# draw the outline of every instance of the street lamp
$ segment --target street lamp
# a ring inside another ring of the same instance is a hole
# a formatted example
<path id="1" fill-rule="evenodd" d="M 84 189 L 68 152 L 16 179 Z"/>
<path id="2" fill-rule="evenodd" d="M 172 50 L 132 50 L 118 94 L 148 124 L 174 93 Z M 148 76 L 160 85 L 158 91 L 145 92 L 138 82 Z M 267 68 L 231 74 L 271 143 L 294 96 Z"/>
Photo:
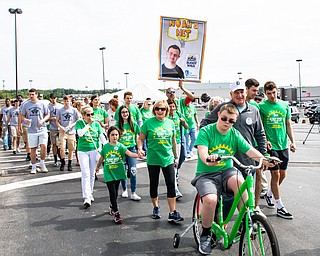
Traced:
<path id="1" fill-rule="evenodd" d="M 108 84 L 109 80 L 105 80 L 106 84 L 106 91 L 108 88 Z"/>
<path id="2" fill-rule="evenodd" d="M 126 76 L 126 88 L 128 88 L 128 82 L 127 77 L 129 73 L 128 74 L 127 72 L 123 74 Z"/>
<path id="3" fill-rule="evenodd" d="M 11 8 L 9 10 L 10 13 L 15 15 L 15 60 L 16 76 L 16 97 L 18 94 L 18 62 L 17 57 L 18 59 L 17 48 L 17 27 L 16 14 L 22 14 L 22 10 L 18 8 L 15 9 Z"/>
<path id="4" fill-rule="evenodd" d="M 105 76 L 104 61 L 104 50 L 106 49 L 105 47 L 102 47 L 98 49 L 101 50 L 102 54 L 102 62 L 103 76 L 103 84 L 104 94 L 106 93 L 105 82 Z"/>
<path id="5" fill-rule="evenodd" d="M 299 62 L 298 63 L 299 73 L 299 86 L 300 98 L 299 102 L 300 100 L 300 104 L 301 106 L 302 98 L 302 93 L 301 82 L 300 67 L 300 63 L 302 60 L 303 59 L 299 59 L 295 61 Z"/>
<path id="6" fill-rule="evenodd" d="M 238 72 L 237 74 L 239 75 L 239 80 L 243 79 L 241 77 L 242 72 Z"/>
<path id="7" fill-rule="evenodd" d="M 30 90 L 32 87 L 32 83 L 34 81 L 30 79 L 29 82 L 30 85 L 29 86 Z"/>

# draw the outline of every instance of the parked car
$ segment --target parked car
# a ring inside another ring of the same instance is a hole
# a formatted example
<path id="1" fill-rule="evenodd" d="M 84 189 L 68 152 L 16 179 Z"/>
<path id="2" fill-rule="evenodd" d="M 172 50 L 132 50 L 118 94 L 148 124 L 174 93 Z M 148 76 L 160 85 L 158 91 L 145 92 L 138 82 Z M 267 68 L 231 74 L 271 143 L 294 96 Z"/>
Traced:
<path id="1" fill-rule="evenodd" d="M 313 113 L 312 114 L 311 113 L 309 117 L 309 121 L 311 124 L 315 124 L 313 123 L 318 122 L 319 124 L 320 120 L 320 106 L 316 106 L 316 108 L 315 108 Z"/>
<path id="2" fill-rule="evenodd" d="M 290 106 L 291 118 L 291 120 L 295 122 L 296 123 L 298 123 L 300 118 L 300 113 L 297 107 L 295 106 Z"/>
<path id="3" fill-rule="evenodd" d="M 313 105 L 309 107 L 306 107 L 304 111 L 305 117 L 306 115 L 309 119 L 313 114 L 318 105 Z"/>

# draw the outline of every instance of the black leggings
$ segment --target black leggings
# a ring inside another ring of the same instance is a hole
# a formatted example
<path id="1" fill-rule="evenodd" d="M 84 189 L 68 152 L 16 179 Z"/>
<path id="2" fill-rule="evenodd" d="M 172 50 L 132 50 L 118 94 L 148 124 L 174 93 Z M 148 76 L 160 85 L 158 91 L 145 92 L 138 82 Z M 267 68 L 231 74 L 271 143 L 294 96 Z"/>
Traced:
<path id="1" fill-rule="evenodd" d="M 106 183 L 109 193 L 110 200 L 113 211 L 117 212 L 118 211 L 117 200 L 118 194 L 118 190 L 120 182 L 120 180 L 116 180 L 114 181 L 106 182 Z"/>
<path id="2" fill-rule="evenodd" d="M 150 190 L 149 190 L 151 199 L 152 198 L 157 198 L 158 196 L 158 188 L 159 182 L 160 168 L 162 168 L 162 172 L 165 179 L 165 181 L 167 188 L 167 198 L 174 198 L 176 197 L 175 188 L 175 175 L 174 164 L 165 167 L 163 167 L 156 165 L 148 165 L 148 169 L 150 184 Z"/>

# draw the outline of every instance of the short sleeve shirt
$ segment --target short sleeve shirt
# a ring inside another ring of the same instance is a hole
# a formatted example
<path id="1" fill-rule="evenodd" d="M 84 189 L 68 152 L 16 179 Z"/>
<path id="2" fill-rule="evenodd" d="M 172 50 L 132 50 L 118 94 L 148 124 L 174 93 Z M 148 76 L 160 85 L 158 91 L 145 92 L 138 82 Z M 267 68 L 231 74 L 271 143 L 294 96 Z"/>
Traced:
<path id="1" fill-rule="evenodd" d="M 95 109 L 93 109 L 93 115 L 94 113 L 93 117 L 95 121 L 100 121 L 101 123 L 105 123 L 105 119 L 108 118 L 108 114 L 106 110 L 100 107 L 99 107 Z"/>
<path id="2" fill-rule="evenodd" d="M 283 150 L 288 148 L 288 140 L 286 126 L 286 120 L 291 119 L 291 115 L 289 105 L 285 102 L 278 99 L 276 103 L 272 103 L 266 100 L 259 104 L 259 109 L 262 121 L 264 126 L 267 139 L 272 145 L 272 149 L 277 150 Z"/>
<path id="3" fill-rule="evenodd" d="M 142 118 L 140 111 L 135 105 L 131 104 L 128 108 L 130 112 L 132 120 L 136 122 L 137 124 L 140 119 L 141 122 Z M 116 111 L 115 118 L 115 120 L 119 121 L 119 113 L 120 107 L 118 107 Z"/>
<path id="4" fill-rule="evenodd" d="M 63 107 L 63 105 L 59 103 L 57 103 L 54 105 L 51 104 L 51 102 L 48 106 L 48 107 L 50 111 L 50 117 L 56 117 L 57 115 L 57 111 Z M 56 121 L 54 120 L 50 120 L 50 130 L 54 130 L 56 131 L 58 130 L 58 126 L 56 125 Z"/>
<path id="5" fill-rule="evenodd" d="M 79 136 L 78 140 L 77 149 L 78 151 L 85 152 L 94 150 L 100 147 L 99 142 L 99 136 L 104 132 L 102 128 L 98 122 L 92 122 L 88 130 L 84 135 L 85 136 Z M 75 126 L 75 130 L 83 129 L 87 124 L 83 119 L 79 119 L 76 123 Z"/>
<path id="6" fill-rule="evenodd" d="M 79 117 L 79 113 L 76 109 L 72 107 L 68 108 L 63 107 L 57 111 L 57 117 L 61 126 L 66 127 L 76 122 Z M 75 134 L 76 131 L 74 127 L 73 127 L 66 132 L 68 134 Z"/>
<path id="7" fill-rule="evenodd" d="M 104 145 L 100 154 L 103 156 L 104 160 L 104 181 L 107 182 L 118 180 L 126 180 L 127 178 L 126 172 L 124 166 L 123 159 L 125 155 L 125 153 L 127 149 L 123 144 L 119 143 L 115 145 L 111 145 L 108 143 Z"/>
<path id="8" fill-rule="evenodd" d="M 121 137 L 119 138 L 119 142 L 121 143 L 128 148 L 130 148 L 136 146 L 136 138 L 139 134 L 140 133 L 140 129 L 136 122 L 133 123 L 134 131 L 131 131 L 130 126 L 128 123 L 124 124 L 124 130 L 122 133 Z M 116 126 L 119 128 L 119 127 L 117 124 Z"/>
<path id="9" fill-rule="evenodd" d="M 230 128 L 227 134 L 223 134 L 219 133 L 216 127 L 217 122 L 206 126 L 200 129 L 198 136 L 195 143 L 195 146 L 202 145 L 208 147 L 208 154 L 211 155 L 216 154 L 224 156 L 232 156 L 236 153 L 237 149 L 244 153 L 245 153 L 251 148 L 250 144 L 245 140 L 238 130 L 233 127 Z M 229 169 L 233 166 L 233 161 L 230 159 L 220 161 L 217 165 L 213 166 L 208 166 L 204 163 L 202 161 L 198 155 L 198 161 L 197 166 L 196 175 L 203 173 L 217 172 Z"/>
<path id="10" fill-rule="evenodd" d="M 17 108 L 13 107 L 9 110 L 10 122 L 9 120 L 9 125 L 16 126 L 18 126 L 18 120 L 20 111 L 19 107 Z"/>
<path id="11" fill-rule="evenodd" d="M 33 102 L 31 101 L 27 101 L 26 103 L 21 106 L 21 112 L 27 119 L 31 120 L 31 125 L 28 129 L 28 133 L 36 133 L 46 131 L 46 124 L 45 122 L 41 125 L 43 126 L 38 126 L 38 122 L 44 118 L 48 113 L 49 115 L 49 110 L 46 104 L 42 101 Z"/>
<path id="12" fill-rule="evenodd" d="M 155 117 L 149 119 L 143 124 L 141 128 L 141 132 L 145 135 L 148 142 L 148 146 L 147 163 L 149 165 L 155 165 L 165 167 L 169 165 L 174 163 L 174 159 L 172 147 L 172 137 L 175 136 L 175 127 L 173 121 L 167 118 L 166 117 L 164 121 L 160 121 Z"/>

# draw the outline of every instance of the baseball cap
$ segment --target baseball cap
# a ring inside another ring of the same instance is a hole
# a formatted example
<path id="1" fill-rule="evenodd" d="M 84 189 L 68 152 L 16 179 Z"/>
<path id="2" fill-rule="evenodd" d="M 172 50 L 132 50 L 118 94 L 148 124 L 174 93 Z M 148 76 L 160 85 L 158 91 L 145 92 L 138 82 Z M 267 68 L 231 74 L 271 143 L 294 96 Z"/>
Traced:
<path id="1" fill-rule="evenodd" d="M 239 81 L 235 81 L 237 82 L 233 82 L 231 85 L 231 91 L 234 92 L 237 90 L 244 90 L 246 89 L 245 84 Z"/>
<path id="2" fill-rule="evenodd" d="M 52 93 L 51 93 L 49 97 L 51 98 L 49 99 L 53 99 L 57 98 L 56 94 Z"/>
<path id="3" fill-rule="evenodd" d="M 43 94 L 41 93 L 38 95 L 41 97 L 43 97 Z"/>

